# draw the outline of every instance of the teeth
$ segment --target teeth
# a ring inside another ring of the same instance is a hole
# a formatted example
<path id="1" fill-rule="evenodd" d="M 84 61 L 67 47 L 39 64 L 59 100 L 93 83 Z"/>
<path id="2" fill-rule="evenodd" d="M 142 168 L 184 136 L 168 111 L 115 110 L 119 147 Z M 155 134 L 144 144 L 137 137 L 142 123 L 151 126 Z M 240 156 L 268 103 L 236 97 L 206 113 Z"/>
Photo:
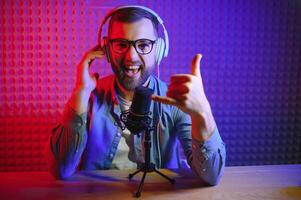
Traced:
<path id="1" fill-rule="evenodd" d="M 127 68 L 131 70 L 135 70 L 140 68 L 140 66 L 127 66 Z"/>
<path id="2" fill-rule="evenodd" d="M 138 76 L 138 73 L 140 69 L 140 65 L 129 65 L 125 66 L 124 70 L 125 74 L 129 77 L 134 78 Z"/>

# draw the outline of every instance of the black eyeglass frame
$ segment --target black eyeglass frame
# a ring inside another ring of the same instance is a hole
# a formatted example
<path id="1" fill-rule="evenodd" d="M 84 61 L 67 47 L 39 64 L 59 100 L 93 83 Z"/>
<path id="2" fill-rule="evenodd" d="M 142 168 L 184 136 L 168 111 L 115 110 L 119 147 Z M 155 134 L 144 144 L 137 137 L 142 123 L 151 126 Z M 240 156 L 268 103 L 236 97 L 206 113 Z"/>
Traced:
<path id="1" fill-rule="evenodd" d="M 153 47 L 157 40 L 156 38 L 156 40 L 152 40 L 144 38 L 143 38 L 136 40 L 129 40 L 122 38 L 116 38 L 112 39 L 109 39 L 109 43 L 112 47 L 112 49 L 115 53 L 119 54 L 123 54 L 127 52 L 130 47 L 131 44 L 135 49 L 138 54 L 142 55 L 146 55 L 150 53 L 151 52 L 152 52 Z M 151 47 L 149 51 L 147 53 L 143 53 L 138 51 L 136 46 L 137 42 L 143 41 L 144 40 L 145 40 L 151 43 Z M 113 46 L 113 42 L 116 41 L 124 41 L 128 44 L 130 44 L 124 52 L 120 52 L 115 50 Z"/>

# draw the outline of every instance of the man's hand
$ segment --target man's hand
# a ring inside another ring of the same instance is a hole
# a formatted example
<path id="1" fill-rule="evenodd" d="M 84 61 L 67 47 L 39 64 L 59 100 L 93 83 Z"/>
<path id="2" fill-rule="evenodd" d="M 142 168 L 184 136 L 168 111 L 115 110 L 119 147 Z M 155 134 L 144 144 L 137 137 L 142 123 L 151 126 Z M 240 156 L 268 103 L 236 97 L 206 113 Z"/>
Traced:
<path id="1" fill-rule="evenodd" d="M 211 110 L 210 105 L 208 101 L 204 91 L 202 79 L 200 71 L 200 61 L 202 57 L 202 54 L 197 54 L 194 58 L 191 65 L 192 74 L 181 74 L 173 75 L 170 80 L 170 84 L 167 92 L 166 97 L 157 96 L 153 95 L 152 100 L 167 104 L 176 106 L 186 113 L 190 115 L 192 120 L 192 134 L 194 138 L 200 141 L 203 141 L 209 138 L 213 132 L 215 127 L 215 122 Z"/>
<path id="2" fill-rule="evenodd" d="M 97 46 L 93 48 L 93 49 L 86 53 L 77 67 L 77 73 L 76 84 L 70 99 L 69 102 L 70 107 L 74 110 L 79 114 L 81 114 L 87 111 L 88 101 L 91 93 L 95 88 L 97 83 L 98 75 L 99 74 L 91 74 L 89 70 L 91 64 L 94 59 L 100 59 L 104 57 L 105 56 L 103 51 L 101 50 L 99 46 Z"/>
<path id="3" fill-rule="evenodd" d="M 100 59 L 104 57 L 104 53 L 99 47 L 98 45 L 91 50 L 85 54 L 78 66 L 77 69 L 77 74 L 75 90 L 83 90 L 87 92 L 90 92 L 94 90 L 96 86 L 96 83 L 98 78 L 98 74 L 91 74 L 89 71 L 90 66 L 94 59 Z"/>

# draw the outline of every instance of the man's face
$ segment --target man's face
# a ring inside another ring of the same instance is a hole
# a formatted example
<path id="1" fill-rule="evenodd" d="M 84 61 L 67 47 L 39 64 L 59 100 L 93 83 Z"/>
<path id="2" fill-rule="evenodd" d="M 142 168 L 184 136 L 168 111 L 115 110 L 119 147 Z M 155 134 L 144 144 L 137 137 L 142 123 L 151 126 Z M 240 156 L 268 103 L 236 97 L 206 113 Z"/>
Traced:
<path id="1" fill-rule="evenodd" d="M 117 77 L 117 79 L 121 86 L 128 90 L 132 90 L 146 82 L 146 81 L 153 72 L 156 64 L 156 42 L 153 47 L 151 52 L 145 55 L 141 55 L 138 53 L 133 45 L 130 45 L 126 52 L 122 53 L 117 53 L 112 50 L 112 45 L 110 45 L 111 62 L 112 68 Z M 143 18 L 138 21 L 131 23 L 127 23 L 115 21 L 112 25 L 109 37 L 109 39 L 115 39 L 119 38 L 125 39 L 131 41 L 135 41 L 139 39 L 143 39 L 156 40 L 156 34 L 152 23 L 148 18 Z"/>

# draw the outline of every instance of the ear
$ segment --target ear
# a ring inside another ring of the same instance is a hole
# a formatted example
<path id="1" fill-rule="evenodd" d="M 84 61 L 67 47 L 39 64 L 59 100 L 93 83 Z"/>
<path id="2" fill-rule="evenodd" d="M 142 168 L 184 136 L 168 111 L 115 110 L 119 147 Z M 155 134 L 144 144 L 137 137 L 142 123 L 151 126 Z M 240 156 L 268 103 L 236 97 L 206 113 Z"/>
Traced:
<path id="1" fill-rule="evenodd" d="M 107 36 L 106 38 L 105 36 L 102 40 L 101 45 L 104 50 L 106 55 L 107 61 L 109 64 L 111 61 L 110 57 L 109 42 Z"/>

